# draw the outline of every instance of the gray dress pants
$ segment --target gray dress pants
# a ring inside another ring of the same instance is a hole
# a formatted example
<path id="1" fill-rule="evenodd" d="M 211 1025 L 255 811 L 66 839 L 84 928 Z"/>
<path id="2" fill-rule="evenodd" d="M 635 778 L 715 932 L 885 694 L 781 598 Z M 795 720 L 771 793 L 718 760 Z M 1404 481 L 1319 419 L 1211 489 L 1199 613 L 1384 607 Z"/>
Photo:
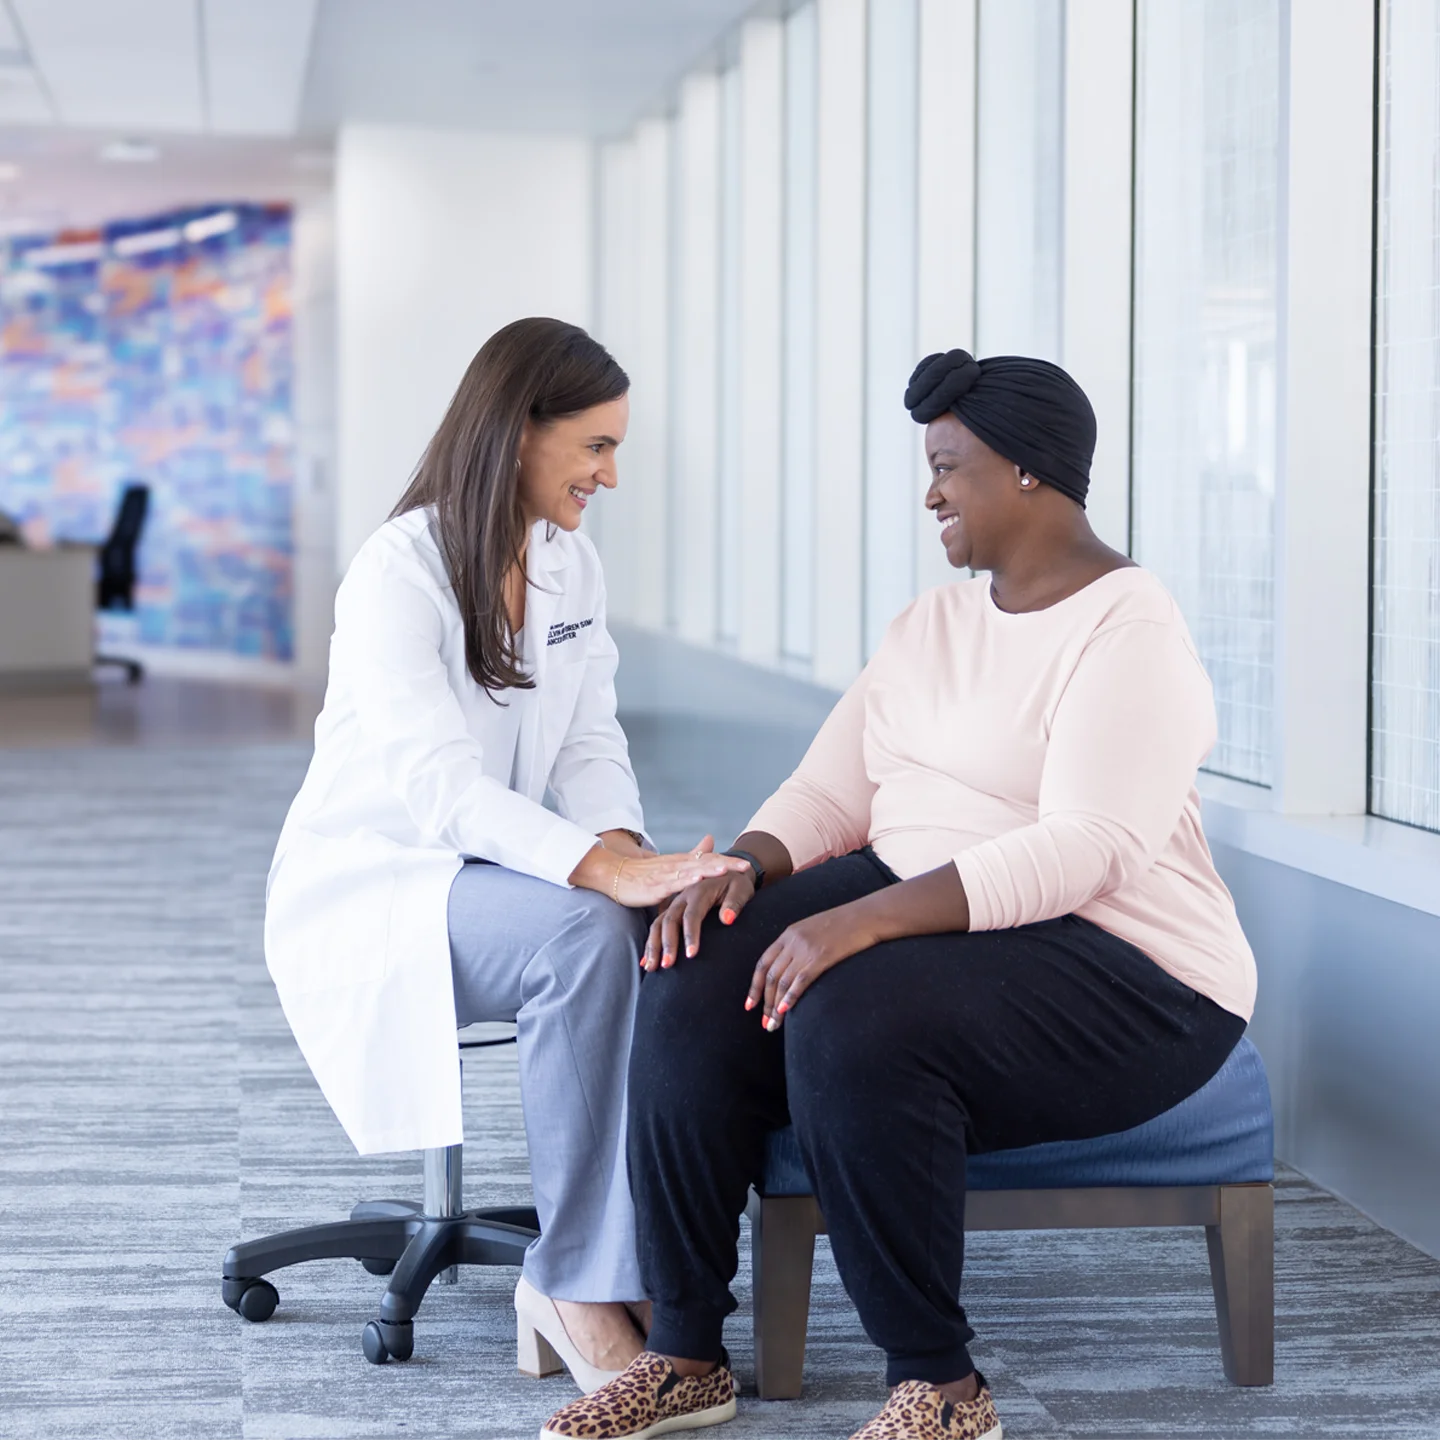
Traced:
<path id="1" fill-rule="evenodd" d="M 626 1080 L 646 917 L 588 889 L 568 889 L 491 864 L 466 862 L 449 891 L 448 920 L 458 1023 L 517 1021 L 521 1092 L 535 1199 L 543 1234 L 528 1250 L 523 1271 L 532 1285 L 551 1298 L 595 1302 L 643 1299 L 636 1254 L 635 1221 L 626 1168 Z"/>

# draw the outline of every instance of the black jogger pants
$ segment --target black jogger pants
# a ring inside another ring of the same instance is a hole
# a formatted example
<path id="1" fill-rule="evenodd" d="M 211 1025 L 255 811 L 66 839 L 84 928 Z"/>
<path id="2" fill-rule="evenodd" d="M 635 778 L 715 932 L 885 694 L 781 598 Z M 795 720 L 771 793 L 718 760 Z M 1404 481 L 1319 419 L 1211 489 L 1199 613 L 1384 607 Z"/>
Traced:
<path id="1" fill-rule="evenodd" d="M 869 1336 L 887 1355 L 887 1383 L 958 1381 L 973 1370 L 966 1343 L 973 1337 L 960 1302 L 967 1154 L 1123 1131 L 1164 1112 L 1211 1079 L 1245 1031 L 1244 1022 L 1167 974 L 1140 950 L 1075 915 L 1003 931 L 911 937 L 883 943 L 836 966 L 813 984 L 774 1034 L 743 1006 L 757 959 L 789 924 L 896 883 L 894 874 L 867 850 L 823 863 L 761 890 L 729 928 L 707 917 L 699 955 L 643 977 L 629 1077 L 629 1167 L 636 1206 L 641 1271 L 655 1313 L 648 1346 L 662 1353 L 707 1361 L 720 1356 L 723 1319 L 732 1311 L 739 1219 L 761 1168 L 765 1133 L 793 1122 L 826 1221 L 839 1273 Z"/>

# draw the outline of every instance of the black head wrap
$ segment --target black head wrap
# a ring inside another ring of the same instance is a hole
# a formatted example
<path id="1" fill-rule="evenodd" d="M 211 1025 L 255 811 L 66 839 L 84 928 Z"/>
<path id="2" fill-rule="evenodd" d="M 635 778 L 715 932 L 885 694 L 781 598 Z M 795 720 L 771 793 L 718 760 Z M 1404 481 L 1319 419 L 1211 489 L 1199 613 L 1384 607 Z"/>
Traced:
<path id="1" fill-rule="evenodd" d="M 971 432 L 1003 457 L 1084 507 L 1096 437 L 1096 419 L 1086 394 L 1066 371 L 1044 360 L 1018 356 L 998 356 L 979 361 L 962 349 L 928 355 L 913 371 L 903 401 L 916 423 L 926 424 L 951 410 Z"/>

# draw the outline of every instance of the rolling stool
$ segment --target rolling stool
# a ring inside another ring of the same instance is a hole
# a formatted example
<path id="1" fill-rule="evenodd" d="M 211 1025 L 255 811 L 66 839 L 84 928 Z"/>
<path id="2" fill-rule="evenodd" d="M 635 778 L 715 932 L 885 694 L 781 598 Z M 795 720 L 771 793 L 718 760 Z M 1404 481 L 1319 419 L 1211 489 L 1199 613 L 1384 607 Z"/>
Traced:
<path id="1" fill-rule="evenodd" d="M 354 1258 L 371 1274 L 392 1276 L 375 1318 L 362 1331 L 362 1350 L 372 1364 L 408 1360 L 414 1352 L 413 1319 L 432 1283 L 455 1284 L 460 1264 L 521 1266 L 527 1246 L 539 1235 L 539 1219 L 533 1207 L 504 1207 L 462 1211 L 462 1145 L 424 1151 L 424 1201 L 380 1200 L 356 1204 L 348 1220 L 296 1229 L 240 1244 L 227 1251 L 222 1267 L 222 1296 L 226 1304 L 249 1322 L 268 1321 L 280 1299 L 274 1285 L 262 1277 L 278 1269 L 316 1259 Z M 460 1032 L 461 1061 L 465 1051 L 515 1043 L 514 1033 L 498 1038 L 464 1038 L 493 1027 L 476 1025 Z"/>

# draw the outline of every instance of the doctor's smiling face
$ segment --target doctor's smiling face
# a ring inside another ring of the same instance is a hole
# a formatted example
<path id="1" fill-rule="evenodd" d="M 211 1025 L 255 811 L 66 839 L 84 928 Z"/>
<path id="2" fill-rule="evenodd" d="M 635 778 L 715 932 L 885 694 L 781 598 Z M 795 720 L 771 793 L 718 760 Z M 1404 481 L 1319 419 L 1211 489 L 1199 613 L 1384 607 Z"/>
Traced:
<path id="1" fill-rule="evenodd" d="M 617 483 L 616 450 L 625 438 L 629 417 L 628 395 L 624 395 L 574 414 L 542 422 L 527 420 L 520 445 L 518 495 L 527 525 L 543 520 L 568 532 L 578 529 L 584 511 L 600 487 L 614 489 Z"/>

